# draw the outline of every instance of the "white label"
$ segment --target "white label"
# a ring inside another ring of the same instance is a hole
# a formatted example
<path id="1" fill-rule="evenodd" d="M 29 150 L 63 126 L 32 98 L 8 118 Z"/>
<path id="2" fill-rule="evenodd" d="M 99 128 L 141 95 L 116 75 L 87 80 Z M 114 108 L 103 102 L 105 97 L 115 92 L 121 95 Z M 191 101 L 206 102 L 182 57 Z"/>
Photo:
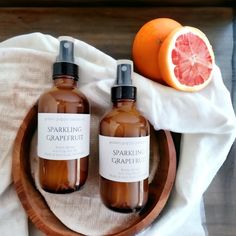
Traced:
<path id="1" fill-rule="evenodd" d="M 143 180 L 149 177 L 149 164 L 150 136 L 138 137 L 111 137 L 99 135 L 99 169 L 100 175 L 107 179 L 119 182 L 135 182 Z"/>
<path id="2" fill-rule="evenodd" d="M 89 147 L 90 125 L 90 114 L 74 114 L 66 113 L 68 114 L 60 113 L 38 113 L 38 156 L 45 159 L 56 160 L 67 160 L 78 159 L 89 155 Z"/>

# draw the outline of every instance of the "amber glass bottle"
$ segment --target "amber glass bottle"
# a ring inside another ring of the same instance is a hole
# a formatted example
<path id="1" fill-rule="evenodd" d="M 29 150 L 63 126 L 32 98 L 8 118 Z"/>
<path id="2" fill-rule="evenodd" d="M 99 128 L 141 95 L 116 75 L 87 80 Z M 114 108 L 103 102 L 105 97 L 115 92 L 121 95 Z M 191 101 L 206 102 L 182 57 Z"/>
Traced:
<path id="1" fill-rule="evenodd" d="M 148 121 L 144 118 L 136 108 L 135 102 L 136 100 L 136 87 L 132 86 L 131 73 L 132 75 L 132 61 L 126 60 L 119 60 L 117 68 L 117 80 L 116 85 L 112 88 L 111 93 L 113 105 L 112 110 L 103 117 L 100 123 L 99 148 L 99 161 L 100 183 L 100 193 L 103 203 L 109 208 L 121 212 L 130 212 L 139 210 L 146 204 L 148 197 L 149 156 L 149 148 L 150 130 Z"/>
<path id="2" fill-rule="evenodd" d="M 39 179 L 41 187 L 46 191 L 54 193 L 65 193 L 72 192 L 79 189 L 85 183 L 88 173 L 89 138 L 90 130 L 90 108 L 89 103 L 85 96 L 77 89 L 78 71 L 78 67 L 74 62 L 74 43 L 63 39 L 60 43 L 60 52 L 56 62 L 53 66 L 53 73 L 54 87 L 39 97 L 38 108 L 38 145 L 39 167 Z"/>

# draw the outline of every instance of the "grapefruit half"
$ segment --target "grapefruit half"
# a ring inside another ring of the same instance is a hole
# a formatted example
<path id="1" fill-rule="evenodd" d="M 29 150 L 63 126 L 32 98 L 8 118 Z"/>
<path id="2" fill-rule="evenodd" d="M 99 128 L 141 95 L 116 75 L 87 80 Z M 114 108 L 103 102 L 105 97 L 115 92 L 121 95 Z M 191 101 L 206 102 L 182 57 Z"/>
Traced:
<path id="1" fill-rule="evenodd" d="M 214 63 L 215 63 L 213 50 L 205 34 L 198 29 L 193 27 L 186 26 L 184 27 L 180 27 L 172 31 L 166 38 L 162 44 L 159 53 L 159 66 L 162 78 L 168 85 L 182 91 L 198 91 L 202 89 L 208 85 L 212 78 L 213 72 Z"/>

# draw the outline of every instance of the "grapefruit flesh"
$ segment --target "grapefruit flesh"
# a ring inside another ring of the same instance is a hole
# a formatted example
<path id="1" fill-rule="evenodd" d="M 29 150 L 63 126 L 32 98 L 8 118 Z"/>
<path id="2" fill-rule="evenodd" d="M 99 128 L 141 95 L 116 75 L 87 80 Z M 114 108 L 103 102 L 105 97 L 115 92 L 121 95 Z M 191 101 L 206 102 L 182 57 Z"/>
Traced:
<path id="1" fill-rule="evenodd" d="M 159 64 L 161 72 L 162 77 L 166 82 L 169 85 L 179 90 L 186 91 L 197 91 L 203 89 L 211 80 L 213 72 L 214 60 L 214 56 L 212 48 L 206 36 L 199 30 L 193 27 L 182 27 L 176 29 L 170 33 L 162 45 L 160 49 L 159 58 Z"/>

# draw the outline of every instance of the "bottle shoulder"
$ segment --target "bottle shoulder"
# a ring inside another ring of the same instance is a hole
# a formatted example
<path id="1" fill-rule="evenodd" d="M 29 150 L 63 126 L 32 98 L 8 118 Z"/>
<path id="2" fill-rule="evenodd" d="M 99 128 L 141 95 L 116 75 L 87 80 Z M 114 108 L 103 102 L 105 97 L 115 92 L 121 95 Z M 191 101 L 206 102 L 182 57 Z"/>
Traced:
<path id="1" fill-rule="evenodd" d="M 79 90 L 76 88 L 66 89 L 62 89 L 55 87 L 52 88 L 46 91 L 42 94 L 41 95 L 39 99 L 49 98 L 53 98 L 59 100 L 69 100 L 73 98 L 73 99 L 82 100 L 88 100 L 86 96 Z"/>
<path id="2" fill-rule="evenodd" d="M 116 121 L 121 123 L 125 122 L 125 123 L 129 122 L 131 123 L 135 123 L 139 121 L 143 121 L 148 122 L 146 118 L 142 115 L 140 111 L 135 108 L 131 109 L 116 108 L 112 108 L 106 113 L 105 113 L 101 120 L 116 120 Z"/>
<path id="3" fill-rule="evenodd" d="M 82 109 L 78 109 L 85 113 L 90 113 L 90 107 L 89 102 L 86 96 L 80 91 L 76 88 L 66 89 L 62 89 L 55 87 L 53 87 L 47 91 L 42 94 L 39 98 L 38 103 L 39 108 L 39 112 L 45 112 L 46 109 L 48 113 L 52 109 L 54 113 L 56 108 L 64 106 L 65 112 L 66 114 L 67 112 L 66 111 L 69 107 L 74 109 L 71 110 L 75 110 L 76 106 L 78 108 L 83 108 Z"/>
<path id="4" fill-rule="evenodd" d="M 117 108 L 113 108 L 104 115 L 100 122 L 100 134 L 108 136 L 127 137 L 132 137 L 145 136 L 150 134 L 150 128 L 148 120 L 136 109 L 133 109 L 126 111 L 122 109 Z"/>

